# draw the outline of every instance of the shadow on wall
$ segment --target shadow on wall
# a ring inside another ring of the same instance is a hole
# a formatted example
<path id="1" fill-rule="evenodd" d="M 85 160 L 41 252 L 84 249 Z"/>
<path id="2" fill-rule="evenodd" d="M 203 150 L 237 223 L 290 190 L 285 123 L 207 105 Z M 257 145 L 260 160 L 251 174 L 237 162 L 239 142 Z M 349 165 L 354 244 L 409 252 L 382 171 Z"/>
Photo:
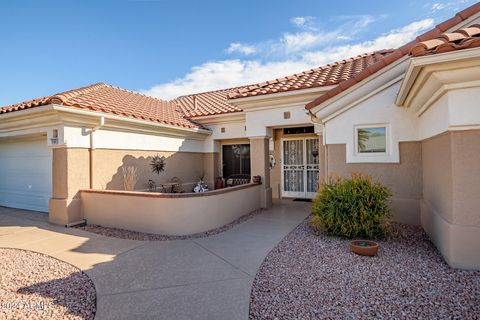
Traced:
<path id="1" fill-rule="evenodd" d="M 149 152 L 149 155 L 139 156 L 132 154 L 124 155 L 121 159 L 121 165 L 116 164 L 114 159 L 120 157 L 109 157 L 114 161 L 102 161 L 95 173 L 100 184 L 95 186 L 96 188 L 101 187 L 108 190 L 125 190 L 124 185 L 124 168 L 132 167 L 136 169 L 137 180 L 134 186 L 134 190 L 148 190 L 148 181 L 152 180 L 156 183 L 157 187 L 168 182 L 175 177 L 180 179 L 185 191 L 190 192 L 195 184 L 204 176 L 204 161 L 203 154 L 199 153 L 181 152 Z M 165 157 L 165 170 L 159 174 L 152 172 L 151 162 L 152 157 L 157 154 Z"/>

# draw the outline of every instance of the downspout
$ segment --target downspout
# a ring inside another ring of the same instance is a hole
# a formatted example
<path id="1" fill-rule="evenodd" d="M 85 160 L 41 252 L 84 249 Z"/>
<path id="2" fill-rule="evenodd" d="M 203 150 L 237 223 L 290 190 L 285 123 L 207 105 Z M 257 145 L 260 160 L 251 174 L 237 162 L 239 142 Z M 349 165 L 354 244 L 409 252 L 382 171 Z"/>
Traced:
<path id="1" fill-rule="evenodd" d="M 94 132 L 104 126 L 105 122 L 105 119 L 102 115 L 99 119 L 99 125 L 96 126 L 90 129 L 90 137 L 89 158 L 89 185 L 90 189 L 93 189 L 93 171 L 94 173 L 93 167 L 94 159 L 93 155 L 95 147 L 94 142 Z"/>

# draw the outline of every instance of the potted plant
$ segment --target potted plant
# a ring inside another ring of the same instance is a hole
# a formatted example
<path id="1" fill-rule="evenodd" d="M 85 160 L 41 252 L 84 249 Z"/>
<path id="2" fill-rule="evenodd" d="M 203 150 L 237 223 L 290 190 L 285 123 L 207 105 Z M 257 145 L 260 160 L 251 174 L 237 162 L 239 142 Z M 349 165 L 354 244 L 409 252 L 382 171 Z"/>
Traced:
<path id="1" fill-rule="evenodd" d="M 359 255 L 366 256 L 374 256 L 377 254 L 379 247 L 378 243 L 368 240 L 354 240 L 350 242 L 350 250 L 355 253 Z"/>
<path id="2" fill-rule="evenodd" d="M 224 181 L 222 177 L 217 177 L 215 181 L 215 189 L 220 189 L 224 188 Z"/>

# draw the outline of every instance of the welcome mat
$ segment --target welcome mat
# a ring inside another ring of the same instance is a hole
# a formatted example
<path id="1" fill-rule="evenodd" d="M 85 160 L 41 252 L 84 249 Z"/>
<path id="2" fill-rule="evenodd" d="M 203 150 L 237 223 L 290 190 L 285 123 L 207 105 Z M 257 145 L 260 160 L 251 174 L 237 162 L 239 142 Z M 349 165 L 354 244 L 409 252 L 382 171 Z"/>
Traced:
<path id="1" fill-rule="evenodd" d="M 312 199 L 296 198 L 294 199 L 293 200 L 293 201 L 300 202 L 312 202 Z"/>

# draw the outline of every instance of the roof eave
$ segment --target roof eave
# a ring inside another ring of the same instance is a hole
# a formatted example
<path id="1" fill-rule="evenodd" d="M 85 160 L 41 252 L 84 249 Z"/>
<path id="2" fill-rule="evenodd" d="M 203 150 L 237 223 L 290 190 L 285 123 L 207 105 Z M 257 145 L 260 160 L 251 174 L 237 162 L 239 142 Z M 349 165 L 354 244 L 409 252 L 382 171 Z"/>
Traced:
<path id="1" fill-rule="evenodd" d="M 480 57 L 480 47 L 474 47 L 476 48 L 465 49 L 461 50 L 429 55 L 420 56 L 411 58 L 408 68 L 396 99 L 395 104 L 399 106 L 404 106 L 405 102 L 407 99 L 411 90 L 415 83 L 417 77 L 423 68 L 430 65 L 454 61 L 458 61 L 468 59 Z"/>
<path id="2" fill-rule="evenodd" d="M 323 121 L 342 109 L 346 105 L 348 105 L 352 102 L 358 103 L 360 100 L 351 98 L 353 99 L 348 100 L 349 96 L 368 84 L 371 84 L 373 80 L 377 79 L 383 83 L 378 85 L 380 86 L 385 85 L 392 81 L 396 81 L 403 73 L 406 66 L 402 69 L 401 65 L 404 64 L 408 59 L 407 55 L 399 59 L 382 69 L 359 82 L 320 104 L 308 109 L 311 113 Z M 386 73 L 392 72 L 392 75 L 385 77 L 385 80 L 381 79 Z M 397 68 L 396 72 L 392 71 L 396 69 Z"/>
<path id="3" fill-rule="evenodd" d="M 245 103 L 256 102 L 266 100 L 276 99 L 277 98 L 288 97 L 296 95 L 301 95 L 320 92 L 325 92 L 335 87 L 337 85 L 332 85 L 328 86 L 321 86 L 310 88 L 292 90 L 281 92 L 264 94 L 252 96 L 236 98 L 231 98 L 226 100 L 231 104 L 237 106 Z"/>

